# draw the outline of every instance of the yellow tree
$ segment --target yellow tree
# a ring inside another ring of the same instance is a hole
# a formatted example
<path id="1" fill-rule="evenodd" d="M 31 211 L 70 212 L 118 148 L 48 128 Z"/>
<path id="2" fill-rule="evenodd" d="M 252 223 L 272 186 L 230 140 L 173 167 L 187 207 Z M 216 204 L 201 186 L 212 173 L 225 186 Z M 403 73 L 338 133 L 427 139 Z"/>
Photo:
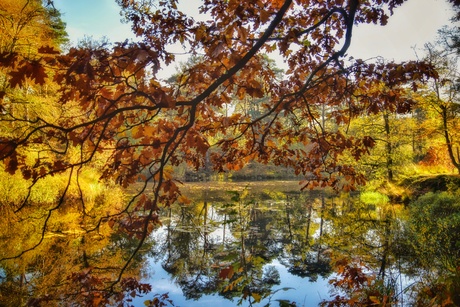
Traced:
<path id="1" fill-rule="evenodd" d="M 458 58 L 459 54 L 451 47 L 452 37 L 447 34 L 451 33 L 445 29 L 444 34 L 439 39 L 438 45 L 443 46 L 443 49 L 438 49 L 432 44 L 426 44 L 427 60 L 436 67 L 440 74 L 439 78 L 433 80 L 428 88 L 421 97 L 421 106 L 425 106 L 428 118 L 434 114 L 435 118 L 435 125 L 431 130 L 433 136 L 438 135 L 442 137 L 444 145 L 451 163 L 459 173 L 460 171 L 460 136 L 457 131 L 460 131 L 460 112 L 458 91 L 459 85 Z"/>
<path id="2" fill-rule="evenodd" d="M 41 0 L 32 0 L 28 1 L 24 0 L 5 0 L 0 3 L 0 22 L 2 30 L 0 33 L 0 53 L 16 51 L 19 51 L 25 54 L 29 54 L 33 56 L 41 46 L 53 46 L 59 48 L 62 44 L 67 42 L 67 35 L 65 31 L 65 25 L 60 18 L 60 13 L 53 7 L 43 5 Z"/>

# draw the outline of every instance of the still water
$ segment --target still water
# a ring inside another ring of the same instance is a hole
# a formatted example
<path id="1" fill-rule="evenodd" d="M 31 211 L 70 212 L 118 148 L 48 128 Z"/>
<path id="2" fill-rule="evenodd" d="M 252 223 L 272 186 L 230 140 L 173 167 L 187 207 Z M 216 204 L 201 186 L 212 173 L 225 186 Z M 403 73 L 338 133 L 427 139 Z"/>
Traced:
<path id="1" fill-rule="evenodd" d="M 272 288 L 273 293 L 270 298 L 266 298 L 258 304 L 253 304 L 253 306 L 264 306 L 271 301 L 272 306 L 279 306 L 279 300 L 300 302 L 296 306 L 317 306 L 323 300 L 329 297 L 328 292 L 329 286 L 326 279 L 320 277 L 316 282 L 310 282 L 308 279 L 293 275 L 287 271 L 289 270 L 277 260 L 274 260 L 266 266 L 274 267 L 280 274 L 280 284 Z M 187 300 L 178 284 L 176 284 L 174 277 L 170 276 L 161 266 L 160 262 L 152 261 L 148 264 L 152 272 L 152 276 L 145 280 L 153 285 L 153 293 L 168 293 L 176 306 L 216 306 L 228 307 L 235 306 L 239 300 L 237 299 L 230 300 L 223 297 L 218 294 L 203 295 L 198 300 Z M 145 299 L 139 298 L 136 305 L 141 305 Z M 250 302 L 243 302 L 240 306 L 250 306 Z"/>
<path id="2" fill-rule="evenodd" d="M 350 225 L 336 229 L 337 224 L 348 223 L 343 219 L 346 212 L 363 210 L 349 194 L 345 199 L 326 191 L 302 192 L 291 182 L 279 182 L 274 184 L 243 183 L 223 189 L 204 185 L 192 188 L 187 194 L 194 201 L 186 205 L 179 205 L 163 211 L 161 220 L 164 225 L 152 234 L 153 248 L 149 252 L 144 281 L 152 285 L 154 293 L 167 293 L 176 306 L 295 306 L 317 306 L 322 300 L 330 300 L 332 287 L 328 281 L 335 276 L 331 263 L 332 258 L 342 253 L 350 254 L 368 241 L 380 245 L 380 229 L 366 225 L 356 225 L 351 233 Z M 377 247 L 368 257 L 369 263 L 378 264 L 382 249 Z M 374 215 L 378 208 L 371 206 L 364 209 L 369 216 Z M 144 300 L 140 298 L 135 302 L 139 304 Z M 389 265 L 385 270 L 392 274 Z"/>
<path id="3" fill-rule="evenodd" d="M 328 190 L 300 191 L 298 182 L 238 182 L 188 183 L 183 186 L 181 202 L 160 210 L 161 225 L 156 224 L 141 246 L 138 236 L 131 235 L 109 220 L 97 226 L 98 214 L 82 216 L 74 206 L 64 206 L 53 213 L 53 219 L 47 220 L 47 230 L 43 237 L 41 220 L 49 211 L 45 205 L 27 207 L 16 215 L 3 207 L 5 214 L 0 215 L 0 278 L 0 306 L 116 306 L 123 300 L 127 305 L 144 306 L 146 301 L 167 293 L 166 306 L 295 306 L 316 306 L 324 300 L 347 306 L 358 300 L 362 307 L 377 304 L 390 306 L 460 306 L 460 212 L 459 193 L 449 192 L 427 194 L 405 205 L 391 203 L 386 196 L 375 192 L 356 194 L 332 192 Z M 134 254 L 132 261 L 123 273 L 123 279 L 114 285 L 121 269 Z M 134 281 L 139 279 L 152 286 L 152 291 L 146 294 L 148 287 L 137 286 Z M 103 214 L 114 205 L 94 207 Z"/>

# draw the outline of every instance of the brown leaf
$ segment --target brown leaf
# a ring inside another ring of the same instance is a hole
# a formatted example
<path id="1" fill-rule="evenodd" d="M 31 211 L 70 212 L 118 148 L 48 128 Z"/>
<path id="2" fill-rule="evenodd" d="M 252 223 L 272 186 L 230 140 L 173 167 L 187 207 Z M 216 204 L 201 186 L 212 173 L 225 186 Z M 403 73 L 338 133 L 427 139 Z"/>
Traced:
<path id="1" fill-rule="evenodd" d="M 6 165 L 5 169 L 9 174 L 14 175 L 16 171 L 18 168 L 18 162 L 17 155 L 14 153 L 6 158 L 4 161 L 5 167 Z"/>
<path id="2" fill-rule="evenodd" d="M 20 67 L 16 70 L 9 73 L 10 77 L 10 83 L 11 87 L 22 86 L 26 79 L 27 78 L 31 78 L 29 79 L 35 80 L 36 83 L 41 85 L 45 83 L 46 74 L 43 66 L 39 63 L 35 61 L 31 62 L 26 62 L 24 61 Z"/>
<path id="3" fill-rule="evenodd" d="M 219 274 L 219 278 L 224 279 L 230 279 L 232 278 L 234 274 L 234 270 L 232 266 L 227 267 L 229 268 L 225 268 L 221 270 Z"/>
<path id="4" fill-rule="evenodd" d="M 60 52 L 53 47 L 49 46 L 43 46 L 38 48 L 38 52 L 44 54 L 59 54 Z"/>

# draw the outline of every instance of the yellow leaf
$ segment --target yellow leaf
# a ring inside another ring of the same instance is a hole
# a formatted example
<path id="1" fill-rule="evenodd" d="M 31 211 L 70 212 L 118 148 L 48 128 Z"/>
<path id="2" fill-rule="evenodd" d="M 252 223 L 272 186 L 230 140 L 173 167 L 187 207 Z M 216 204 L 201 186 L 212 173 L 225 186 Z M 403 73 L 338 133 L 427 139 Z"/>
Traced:
<path id="1" fill-rule="evenodd" d="M 132 137 L 137 139 L 142 137 L 143 135 L 142 131 L 142 127 L 140 126 L 136 126 L 131 129 L 131 131 Z"/>
<path id="2" fill-rule="evenodd" d="M 168 180 L 171 180 L 172 179 L 173 167 L 168 165 L 164 167 L 164 178 Z"/>
<path id="3" fill-rule="evenodd" d="M 251 294 L 254 299 L 254 301 L 258 303 L 258 301 L 259 303 L 261 299 L 261 295 L 257 293 L 253 293 Z"/>
<path id="4" fill-rule="evenodd" d="M 373 296 L 369 296 L 369 299 L 374 303 L 379 303 L 380 302 L 378 298 L 379 297 Z"/>
<path id="5" fill-rule="evenodd" d="M 143 135 L 153 136 L 155 133 L 157 129 L 157 128 L 150 126 L 145 126 L 143 129 Z"/>

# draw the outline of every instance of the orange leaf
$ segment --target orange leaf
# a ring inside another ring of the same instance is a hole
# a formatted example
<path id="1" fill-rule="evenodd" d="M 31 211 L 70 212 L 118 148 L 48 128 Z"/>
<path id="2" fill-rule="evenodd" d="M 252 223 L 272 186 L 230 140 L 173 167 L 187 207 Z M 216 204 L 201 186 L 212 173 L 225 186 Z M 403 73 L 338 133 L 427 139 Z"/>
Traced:
<path id="1" fill-rule="evenodd" d="M 186 197 L 187 196 L 181 195 L 178 199 L 179 202 L 183 204 L 187 205 L 191 203 L 191 200 Z"/>

